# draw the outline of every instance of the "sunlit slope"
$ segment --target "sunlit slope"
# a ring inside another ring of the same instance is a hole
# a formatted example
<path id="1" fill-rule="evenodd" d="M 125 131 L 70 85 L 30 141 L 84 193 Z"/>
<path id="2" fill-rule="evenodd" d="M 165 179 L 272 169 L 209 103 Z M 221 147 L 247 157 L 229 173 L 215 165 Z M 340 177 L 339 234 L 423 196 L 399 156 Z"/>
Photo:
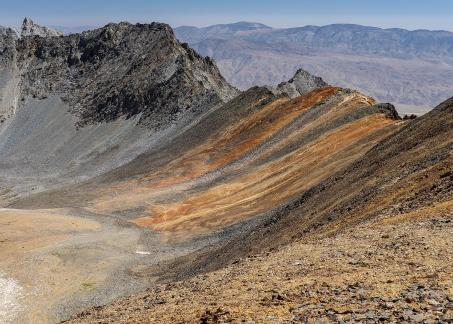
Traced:
<path id="1" fill-rule="evenodd" d="M 97 213 L 125 215 L 135 224 L 177 236 L 200 234 L 269 212 L 287 202 L 336 172 L 346 167 L 366 153 L 371 147 L 397 130 L 402 123 L 397 118 L 390 105 L 376 105 L 373 99 L 354 91 L 331 87 L 326 87 L 291 100 L 286 97 L 276 97 L 266 88 L 252 88 L 225 106 L 211 113 L 184 133 L 161 148 L 149 153 L 93 182 L 76 187 L 32 197 L 19 203 L 30 206 L 39 201 L 46 201 L 57 206 L 84 206 Z"/>
<path id="2" fill-rule="evenodd" d="M 146 275 L 160 274 L 161 281 L 174 280 L 137 295 L 121 299 L 110 305 L 91 309 L 73 318 L 76 323 L 89 323 L 93 321 L 142 322 L 160 322 L 231 321 L 265 321 L 272 317 L 282 321 L 316 321 L 337 322 L 341 320 L 363 321 L 370 318 L 388 322 L 414 321 L 449 322 L 452 313 L 449 304 L 451 289 L 451 237 L 453 210 L 453 99 L 449 99 L 423 117 L 400 123 L 389 118 L 390 107 L 362 106 L 349 115 L 354 117 L 305 143 L 300 139 L 299 145 L 271 160 L 261 159 L 258 152 L 251 163 L 244 163 L 241 172 L 225 177 L 201 191 L 189 190 L 169 201 L 156 202 L 163 208 L 179 210 L 173 214 L 158 214 L 152 206 L 143 211 L 151 214 L 134 222 L 166 232 L 183 233 L 215 227 L 215 212 L 227 218 L 234 214 L 225 204 L 241 206 L 235 210 L 244 218 L 250 209 L 265 209 L 273 198 L 283 196 L 282 191 L 291 191 L 289 181 L 273 195 L 267 196 L 257 191 L 245 196 L 241 192 L 267 180 L 268 165 L 283 160 L 288 161 L 305 147 L 303 158 L 298 159 L 300 177 L 312 180 L 320 169 L 329 174 L 305 189 L 302 183 L 298 196 L 255 221 L 241 222 L 237 227 L 235 236 L 156 267 L 143 270 Z M 220 190 L 216 200 L 223 204 L 213 205 L 214 200 L 183 209 L 184 203 L 216 189 Z M 324 147 L 316 152 L 325 158 L 316 159 L 316 168 L 309 169 L 310 147 Z M 326 108 L 325 102 L 311 107 L 305 113 L 321 107 L 327 111 L 323 116 L 339 113 L 345 106 Z M 342 156 L 350 156 L 352 162 L 335 172 L 335 167 L 324 167 L 335 156 L 329 166 L 340 164 Z M 243 188 L 229 191 L 217 188 L 230 188 L 237 179 L 248 179 Z M 330 159 L 327 153 L 335 144 L 343 146 Z M 274 175 L 283 174 L 293 166 L 287 162 Z M 382 140 L 367 150 L 368 143 L 381 135 Z M 349 137 L 361 137 L 348 146 Z M 320 146 L 322 140 L 329 141 L 331 146 Z M 361 105 L 363 97 L 353 94 Z M 239 201 L 243 197 L 249 201 L 248 205 Z M 257 174 L 253 181 L 249 180 L 253 173 Z M 292 104 L 286 101 L 281 108 Z M 331 141 L 331 133 L 338 135 Z M 439 311 L 432 311 L 434 303 Z M 365 116 L 365 110 L 374 112 Z M 296 128 L 303 132 L 303 126 Z"/>
<path id="3" fill-rule="evenodd" d="M 197 259 L 193 268 L 205 271 L 222 266 L 234 259 L 260 252 L 269 248 L 287 244 L 299 240 L 315 240 L 332 236 L 378 218 L 389 218 L 385 222 L 396 223 L 432 217 L 433 218 L 452 217 L 451 207 L 453 199 L 453 99 L 449 99 L 424 116 L 409 122 L 402 128 L 380 142 L 366 153 L 344 169 L 321 181 L 275 212 L 238 238 L 211 252 L 193 257 L 189 262 L 193 264 L 193 259 Z M 222 255 L 221 259 L 213 261 L 212 255 Z M 185 271 L 184 265 L 179 269 Z"/>

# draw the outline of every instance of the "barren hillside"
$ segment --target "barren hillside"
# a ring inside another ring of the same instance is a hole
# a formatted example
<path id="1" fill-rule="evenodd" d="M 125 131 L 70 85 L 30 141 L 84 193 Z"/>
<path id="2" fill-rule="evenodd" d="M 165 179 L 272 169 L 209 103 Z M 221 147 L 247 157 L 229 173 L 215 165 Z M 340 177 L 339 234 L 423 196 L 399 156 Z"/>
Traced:
<path id="1" fill-rule="evenodd" d="M 448 321 L 451 316 L 452 280 L 451 227 L 453 188 L 453 100 L 448 100 L 421 118 L 402 120 L 391 103 L 381 103 L 359 91 L 333 86 L 302 70 L 277 87 L 254 87 L 240 92 L 224 80 L 214 62 L 177 41 L 170 27 L 164 24 L 110 24 L 102 28 L 65 37 L 25 20 L 23 36 L 5 28 L 0 31 L 0 234 L 0 301 L 0 315 L 10 322 L 58 322 L 70 319 L 85 322 L 219 322 L 228 320 L 299 321 L 307 318 L 400 321 L 414 319 Z M 247 33 L 266 26 L 252 25 Z"/>
<path id="2" fill-rule="evenodd" d="M 262 322 L 352 321 L 357 322 L 451 322 L 453 318 L 452 220 L 453 216 L 453 100 L 449 100 L 425 116 L 395 132 L 343 170 L 314 186 L 285 207 L 275 212 L 242 236 L 216 249 L 206 249 L 180 261 L 162 267 L 167 279 L 173 276 L 184 280 L 160 285 L 141 294 L 120 300 L 111 305 L 85 311 L 70 321 L 77 323 L 104 322 L 203 322 L 208 323 L 253 321 Z M 205 273 L 207 269 L 219 269 L 213 272 Z"/>

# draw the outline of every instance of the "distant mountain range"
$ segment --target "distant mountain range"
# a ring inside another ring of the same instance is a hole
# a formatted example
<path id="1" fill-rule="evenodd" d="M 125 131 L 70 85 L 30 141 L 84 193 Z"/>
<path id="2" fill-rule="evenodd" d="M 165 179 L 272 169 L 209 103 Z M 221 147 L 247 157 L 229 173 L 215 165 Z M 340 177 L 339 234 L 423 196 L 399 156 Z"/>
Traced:
<path id="1" fill-rule="evenodd" d="M 453 90 L 453 44 L 453 33 L 445 31 L 387 29 L 347 24 L 338 24 L 319 27 L 311 26 L 283 29 L 277 29 L 258 23 L 239 22 L 234 24 L 216 25 L 203 28 L 183 26 L 175 29 L 178 38 L 194 47 L 199 53 L 213 57 L 227 80 L 241 89 L 245 89 L 253 85 L 277 84 L 291 77 L 296 69 L 303 68 L 322 77 L 331 84 L 358 89 L 381 100 L 395 103 L 403 110 L 409 108 L 409 112 L 422 112 L 450 96 Z"/>
<path id="2" fill-rule="evenodd" d="M 220 24 L 207 27 L 203 28 L 199 28 L 191 26 L 185 26 L 177 27 L 175 30 L 178 36 L 188 42 L 193 43 L 213 38 L 214 39 L 229 39 L 235 36 L 245 36 L 249 31 L 254 33 L 259 32 L 271 31 L 274 30 L 270 27 L 260 23 L 238 22 L 239 23 L 227 24 Z"/>
<path id="3" fill-rule="evenodd" d="M 189 27 L 184 26 L 176 28 L 178 36 L 191 43 L 210 39 L 229 39 L 233 37 L 241 37 L 251 41 L 256 41 L 269 44 L 284 43 L 292 43 L 304 46 L 308 48 L 326 49 L 357 54 L 369 54 L 382 55 L 401 58 L 416 57 L 428 58 L 435 57 L 453 57 L 453 33 L 446 31 L 439 31 L 419 30 L 411 31 L 397 28 L 387 29 L 350 24 L 335 24 L 324 26 L 310 26 L 281 29 L 274 29 L 263 24 L 255 23 L 240 22 L 228 25 L 215 25 L 203 28 Z"/>

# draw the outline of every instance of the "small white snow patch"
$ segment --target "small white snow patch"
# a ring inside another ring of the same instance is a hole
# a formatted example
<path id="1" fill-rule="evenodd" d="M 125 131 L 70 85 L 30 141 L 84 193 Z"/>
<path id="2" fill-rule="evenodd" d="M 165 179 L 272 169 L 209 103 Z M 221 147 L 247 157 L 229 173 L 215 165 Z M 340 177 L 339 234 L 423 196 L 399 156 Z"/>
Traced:
<path id="1" fill-rule="evenodd" d="M 0 273 L 0 323 L 11 323 L 16 317 L 21 308 L 19 303 L 19 299 L 21 295 L 22 287 L 13 279 L 7 278 L 4 274 Z"/>
<path id="2" fill-rule="evenodd" d="M 142 251 L 136 251 L 136 254 L 145 255 L 150 255 L 151 253 L 152 252 Z"/>

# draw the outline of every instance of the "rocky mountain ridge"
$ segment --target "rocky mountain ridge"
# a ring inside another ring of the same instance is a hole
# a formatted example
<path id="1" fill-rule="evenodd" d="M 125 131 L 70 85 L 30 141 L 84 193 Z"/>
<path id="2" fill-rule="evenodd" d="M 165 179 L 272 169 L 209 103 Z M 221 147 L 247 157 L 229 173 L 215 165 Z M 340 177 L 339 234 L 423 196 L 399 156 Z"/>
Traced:
<path id="1" fill-rule="evenodd" d="M 24 36 L 17 39 L 11 29 L 6 29 L 0 39 L 0 121 L 0 144 L 3 181 L 19 177 L 26 181 L 23 185 L 29 189 L 28 179 L 39 170 L 39 177 L 46 178 L 47 184 L 60 182 L 64 177 L 87 177 L 91 174 L 98 174 L 132 159 L 161 138 L 168 136 L 168 130 L 182 129 L 202 115 L 236 96 L 238 91 L 227 83 L 211 60 L 200 56 L 188 46 L 177 41 L 170 26 L 161 23 L 141 24 L 118 23 L 82 33 L 56 37 L 53 33 Z M 30 26 L 30 20 L 26 20 L 30 32 L 49 31 Z M 56 157 L 49 162 L 49 156 Z M 29 136 L 20 136 L 23 132 Z"/>
<path id="2" fill-rule="evenodd" d="M 55 92 L 61 94 L 64 101 L 69 103 L 73 109 L 82 119 L 81 123 L 107 121 L 123 116 L 129 118 L 140 113 L 151 123 L 152 110 L 159 110 L 154 117 L 166 114 L 178 115 L 189 109 L 196 110 L 195 105 L 207 105 L 210 100 L 215 104 L 227 100 L 235 95 L 235 90 L 228 86 L 210 60 L 201 57 L 188 47 L 177 42 L 170 27 L 162 24 L 140 25 L 132 25 L 125 23 L 107 25 L 100 29 L 59 38 L 25 37 L 18 42 L 18 67 L 25 72 L 21 88 L 25 95 L 41 98 Z M 184 91 L 180 91 L 187 97 L 179 99 L 175 89 L 181 85 L 195 92 L 189 95 Z M 152 56 L 146 53 L 159 43 L 160 48 Z M 165 102 L 158 102 L 160 97 L 167 97 Z M 172 117 L 167 116 L 165 122 L 169 122 Z M 197 89 L 195 82 L 201 83 Z"/>
<path id="3" fill-rule="evenodd" d="M 163 266 L 161 274 L 167 279 L 147 291 L 120 299 L 111 304 L 86 310 L 71 319 L 70 323 L 89 323 L 93 321 L 138 322 L 247 322 L 314 322 L 337 323 L 342 321 L 379 323 L 408 322 L 451 322 L 453 316 L 451 279 L 453 254 L 451 238 L 453 211 L 453 98 L 446 101 L 427 114 L 410 122 L 404 122 L 382 138 L 361 157 L 303 192 L 289 203 L 266 214 L 249 227 L 242 223 L 242 233 L 218 248 L 202 249 Z M 286 181 L 284 191 L 290 186 Z"/>
<path id="4" fill-rule="evenodd" d="M 17 322 L 58 322 L 72 318 L 75 322 L 134 322 L 305 321 L 376 320 L 401 321 L 414 318 L 430 321 L 448 320 L 452 314 L 449 306 L 451 250 L 453 118 L 453 98 L 418 119 L 401 119 L 392 103 L 382 103 L 356 90 L 332 86 L 302 69 L 278 87 L 254 86 L 240 93 L 223 79 L 213 60 L 199 55 L 185 43 L 179 43 L 169 25 L 119 23 L 79 34 L 55 37 L 27 36 L 19 38 L 6 28 L 0 37 L 0 111 L 4 116 L 0 129 L 0 288 L 12 282 L 7 308 L 0 308 L 1 316 Z M 222 33 L 250 33 L 264 26 L 239 24 L 233 28 L 222 26 Z M 240 44 L 251 44 L 241 37 Z"/>

